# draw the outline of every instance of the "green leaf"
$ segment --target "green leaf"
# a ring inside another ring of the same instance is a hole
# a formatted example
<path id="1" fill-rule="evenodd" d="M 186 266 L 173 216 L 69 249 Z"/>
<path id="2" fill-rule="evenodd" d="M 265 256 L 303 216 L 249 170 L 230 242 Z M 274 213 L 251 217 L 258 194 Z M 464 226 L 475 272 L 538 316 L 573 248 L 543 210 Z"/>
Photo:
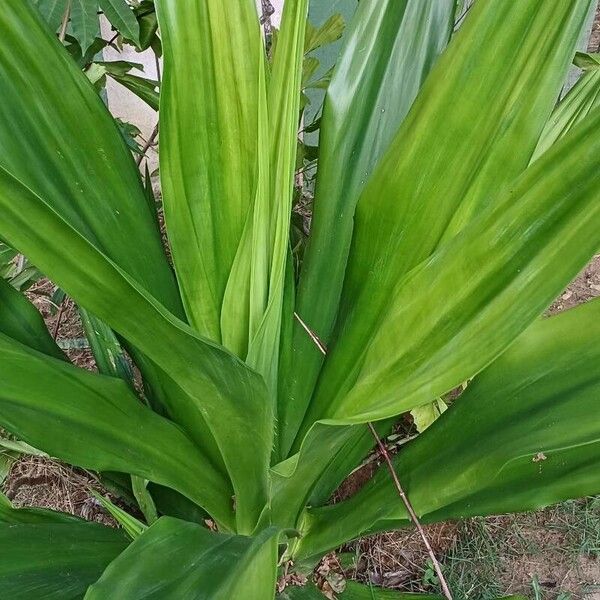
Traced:
<path id="1" fill-rule="evenodd" d="M 466 381 L 497 357 L 553 300 L 594 254 L 600 243 L 600 188 L 596 185 L 600 172 L 600 109 L 592 115 L 526 171 L 500 199 L 477 219 L 453 242 L 441 247 L 431 258 L 396 284 L 389 300 L 390 309 L 380 316 L 377 330 L 353 372 L 341 381 L 335 377 L 325 380 L 318 397 L 322 407 L 327 396 L 327 417 L 347 423 L 386 418 L 428 402 Z"/>
<path id="2" fill-rule="evenodd" d="M 332 389 L 342 396 L 350 372 L 365 369 L 364 350 L 377 344 L 373 338 L 396 335 L 392 346 L 386 346 L 388 360 L 407 349 L 406 360 L 420 359 L 414 352 L 426 352 L 426 347 L 409 349 L 401 332 L 386 328 L 385 315 L 399 311 L 399 282 L 447 240 L 451 239 L 488 206 L 508 205 L 509 195 L 517 191 L 513 182 L 526 168 L 559 93 L 590 5 L 589 0 L 574 0 L 557 5 L 525 0 L 518 2 L 476 2 L 449 47 L 434 67 L 417 100 L 362 194 L 357 207 L 354 230 L 333 348 L 323 371 L 312 418 L 306 418 L 305 429 L 317 415 L 331 414 Z M 482 237 L 480 243 L 486 246 L 484 262 L 477 262 L 473 250 L 466 247 L 461 275 L 450 284 L 450 278 L 438 289 L 440 295 L 431 294 L 433 264 L 411 276 L 414 283 L 420 277 L 418 296 L 403 296 L 404 310 L 410 301 L 416 313 L 420 305 L 441 319 L 439 307 L 455 291 L 472 271 L 484 278 L 480 265 L 489 266 L 490 246 Z M 395 395 L 402 398 L 397 407 L 400 411 L 436 398 L 434 380 L 420 402 L 412 403 L 396 380 Z M 546 169 L 558 179 L 564 176 L 570 162 L 568 155 L 563 166 Z M 567 284 L 575 264 L 583 266 L 579 255 L 560 285 Z M 474 371 L 439 392 L 444 392 L 473 375 Z M 488 298 L 490 290 L 480 289 L 479 299 Z M 540 216 L 549 206 L 537 209 Z M 535 311 L 545 307 L 541 301 Z M 378 367 L 372 375 L 382 374 Z M 541 168 L 531 178 L 542 174 Z M 495 248 L 492 257 L 499 258 Z"/>
<path id="3" fill-rule="evenodd" d="M 600 301 L 596 300 L 560 315 L 536 322 L 498 359 L 474 380 L 446 413 L 393 460 L 399 477 L 417 513 L 424 523 L 471 516 L 532 510 L 573 497 L 596 494 L 600 489 L 600 471 L 597 458 L 600 428 L 596 419 L 591 419 L 600 389 L 600 347 L 596 342 L 600 333 Z M 310 510 L 305 522 L 304 536 L 299 542 L 298 558 L 319 554 L 351 538 L 370 532 L 408 526 L 411 522 L 384 467 L 364 488 L 349 500 L 333 506 Z M 448 452 L 448 440 L 452 440 L 452 449 Z"/>
<path id="4" fill-rule="evenodd" d="M 131 539 L 134 540 L 144 533 L 147 529 L 147 526 L 131 515 L 100 494 L 92 491 L 92 494 L 102 506 L 119 524 Z"/>
<path id="5" fill-rule="evenodd" d="M 202 506 L 226 526 L 232 527 L 231 488 L 221 474 L 212 469 L 206 458 L 176 426 L 142 405 L 123 381 L 93 374 L 58 360 L 46 357 L 0 334 L 0 377 L 3 383 L 0 393 L 0 424 L 23 440 L 48 453 L 76 465 L 100 471 L 117 471 L 134 474 L 177 490 Z"/>
<path id="6" fill-rule="evenodd" d="M 319 27 L 314 27 L 311 23 L 307 23 L 304 52 L 307 54 L 323 46 L 331 44 L 340 39 L 344 33 L 345 23 L 343 16 L 337 13 L 332 15 Z"/>
<path id="7" fill-rule="evenodd" d="M 421 433 L 426 429 L 446 411 L 448 407 L 444 401 L 438 398 L 431 403 L 414 408 L 411 413 L 415 426 L 418 432 Z"/>
<path id="8" fill-rule="evenodd" d="M 101 8 L 109 21 L 124 38 L 133 42 L 136 46 L 140 46 L 140 28 L 134 13 L 126 0 L 97 0 Z"/>
<path id="9" fill-rule="evenodd" d="M 569 212 L 571 188 L 563 185 L 573 162 L 583 177 L 598 167 L 590 158 L 580 165 L 577 159 L 586 154 L 583 132 L 544 162 L 546 169 L 530 169 L 520 180 L 514 180 L 527 166 L 562 83 L 589 6 L 588 0 L 561 5 L 561 12 L 547 4 L 527 0 L 517 3 L 475 3 L 461 28 L 427 80 L 419 98 L 358 202 L 353 239 L 333 350 L 328 357 L 305 429 L 323 414 L 333 415 L 337 403 L 357 380 L 359 371 L 365 375 L 383 348 L 379 343 L 386 337 L 386 362 L 396 362 L 395 413 L 420 405 L 462 383 L 495 356 L 491 354 L 471 355 L 472 367 L 463 362 L 465 376 L 447 381 L 437 393 L 436 373 L 442 373 L 442 363 L 432 363 L 418 402 L 400 382 L 403 359 L 415 376 L 427 354 L 441 347 L 431 338 L 423 346 L 413 345 L 390 323 L 404 311 L 403 322 L 426 307 L 441 325 L 449 322 L 452 303 L 470 294 L 462 282 L 481 283 L 475 303 L 484 298 L 488 300 L 505 288 L 496 305 L 507 325 L 491 344 L 481 336 L 483 323 L 477 324 L 478 338 L 488 351 L 506 335 L 505 345 L 539 314 L 593 253 L 594 241 L 582 252 L 569 246 L 573 262 L 560 274 L 534 245 L 555 235 L 565 236 L 570 229 L 553 228 L 549 220 L 540 219 L 552 205 L 542 203 L 549 192 Z M 511 259 L 511 245 L 523 244 L 523 251 L 538 259 L 553 276 L 546 279 L 547 295 L 539 288 L 519 299 L 519 311 L 507 313 L 509 278 L 518 288 L 536 267 L 517 272 L 524 265 L 525 255 Z M 452 248 L 465 252 L 461 259 L 456 253 L 456 271 L 442 257 L 450 246 L 442 244 L 467 225 L 478 214 L 481 220 Z M 579 225 L 594 228 L 593 189 L 581 190 L 579 210 L 571 206 L 581 219 Z M 505 256 L 489 242 L 503 245 L 489 219 L 492 214 L 507 223 L 512 219 L 521 219 L 521 238 L 515 228 L 505 232 Z M 468 303 L 452 326 L 467 336 Z M 428 336 L 429 316 L 411 331 Z M 489 269 L 494 261 L 508 279 L 494 279 Z M 444 361 L 453 362 L 466 347 L 455 353 L 446 345 Z M 380 363 L 368 376 L 371 383 L 384 372 Z M 541 226 L 536 242 L 526 236 L 534 225 Z M 436 324 L 436 335 L 450 338 L 450 331 Z M 507 323 L 523 318 L 511 335 Z M 351 393 L 357 399 L 367 389 L 360 386 Z M 377 395 L 380 402 L 387 384 L 383 381 Z M 439 246 L 438 254 L 415 269 Z M 524 203 L 517 209 L 511 208 L 520 197 Z M 378 410 L 379 417 L 390 416 L 389 411 Z M 497 43 L 489 44 L 492 30 Z M 539 45 L 541 37 L 549 46 Z M 587 134 L 594 135 L 593 124 Z M 443 188 L 443 203 L 438 199 Z M 450 272 L 459 278 L 451 281 Z"/>
<path id="10" fill-rule="evenodd" d="M 63 360 L 67 360 L 64 354 L 56 344 L 50 334 L 40 313 L 26 298 L 26 297 L 5 280 L 0 277 L 0 332 L 5 335 L 47 355 Z"/>
<path id="11" fill-rule="evenodd" d="M 256 524 L 266 502 L 268 485 L 267 475 L 272 446 L 273 426 L 273 408 L 268 399 L 263 379 L 222 348 L 198 336 L 186 325 L 171 314 L 123 271 L 80 235 L 42 200 L 0 168 L 0 207 L 4 214 L 0 227 L 3 233 L 29 256 L 79 304 L 93 312 L 147 356 L 175 386 L 168 407 L 176 420 L 184 426 L 201 448 L 205 447 L 204 436 L 207 424 L 214 436 L 233 482 L 237 508 L 236 515 L 240 532 L 251 532 Z M 36 222 L 35 231 L 26 226 L 29 222 Z M 48 243 L 57 239 L 63 240 L 61 244 Z M 229 512 L 230 507 L 221 506 L 220 510 Z"/>
<path id="12" fill-rule="evenodd" d="M 39 11 L 53 34 L 57 32 L 63 20 L 67 6 L 67 2 L 70 0 L 37 0 L 36 4 Z"/>
<path id="13" fill-rule="evenodd" d="M 600 53 L 589 53 L 577 52 L 574 61 L 573 61 L 576 66 L 584 70 L 596 70 L 600 69 Z"/>
<path id="14" fill-rule="evenodd" d="M 371 585 L 364 585 L 354 581 L 347 581 L 345 591 L 338 595 L 339 600 L 443 600 L 444 596 L 429 594 L 405 593 L 376 587 Z"/>
<path id="15" fill-rule="evenodd" d="M 71 21 L 71 30 L 72 34 L 78 41 L 84 54 L 92 44 L 99 33 L 98 0 L 70 0 L 71 12 L 70 11 Z"/>
<path id="16" fill-rule="evenodd" d="M 188 320 L 198 332 L 217 342 L 221 341 L 220 321 L 221 307 L 228 279 L 256 191 L 257 156 L 265 149 L 258 146 L 258 117 L 260 72 L 264 67 L 263 46 L 254 0 L 240 0 L 229 6 L 219 0 L 203 2 L 175 2 L 160 0 L 156 1 L 164 49 L 164 73 L 162 85 L 160 153 L 163 199 L 174 263 Z"/>
<path id="17" fill-rule="evenodd" d="M 353 216 L 358 194 L 408 112 L 427 74 L 449 38 L 453 20 L 454 0 L 441 0 L 433 3 L 416 0 L 378 0 L 361 3 L 345 35 L 344 47 L 327 93 L 321 126 L 320 157 L 311 234 L 304 258 L 298 291 L 296 311 L 304 322 L 327 345 L 329 341 L 340 297 L 353 226 Z M 302 327 L 295 323 L 293 369 L 288 375 L 289 397 L 282 397 L 279 409 L 279 427 L 281 431 L 281 458 L 287 456 L 309 401 L 323 358 Z"/>
<path id="18" fill-rule="evenodd" d="M 231 536 L 212 532 L 198 525 L 167 517 L 163 517 L 142 535 L 108 567 L 100 579 L 90 587 L 86 595 L 86 600 L 104 600 L 108 598 L 123 598 L 128 600 L 182 598 L 204 598 L 212 600 L 227 600 L 235 598 L 243 598 L 249 600 L 267 600 L 274 596 L 277 558 L 277 537 L 275 529 L 266 529 L 255 537 Z"/>
<path id="19" fill-rule="evenodd" d="M 163 250 L 161 239 L 146 205 L 138 171 L 112 117 L 95 90 L 55 37 L 50 34 L 28 2 L 12 2 L 3 7 L 0 16 L 0 25 L 5 41 L 0 49 L 0 138 L 4 141 L 0 147 L 0 165 L 46 201 L 61 216 L 144 286 L 167 307 L 179 316 L 183 314 L 176 283 Z"/>
<path id="20" fill-rule="evenodd" d="M 153 110 L 158 111 L 159 107 L 159 82 L 129 74 L 118 74 L 112 73 L 108 69 L 108 74 L 116 81 L 128 89 L 150 106 Z"/>
<path id="21" fill-rule="evenodd" d="M 564 136 L 574 127 L 586 118 L 596 107 L 600 106 L 600 63 L 598 69 L 585 72 L 555 109 L 545 126 L 531 161 L 536 160 L 551 146 Z"/>
<path id="22" fill-rule="evenodd" d="M 48 600 L 68 600 L 82 598 L 86 590 L 102 573 L 108 564 L 126 548 L 128 543 L 123 533 L 111 528 L 93 523 L 70 523 L 0 524 L 0 546 L 3 550 L 0 565 L 0 597 L 21 600 L 43 599 Z"/>

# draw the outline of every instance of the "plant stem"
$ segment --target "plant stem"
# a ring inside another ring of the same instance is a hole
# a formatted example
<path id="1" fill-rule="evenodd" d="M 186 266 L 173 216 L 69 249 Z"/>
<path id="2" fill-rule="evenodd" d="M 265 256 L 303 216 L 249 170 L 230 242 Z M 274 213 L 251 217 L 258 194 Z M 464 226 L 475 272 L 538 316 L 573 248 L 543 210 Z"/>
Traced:
<path id="1" fill-rule="evenodd" d="M 71 11 L 71 0 L 69 0 L 66 6 L 58 36 L 59 40 L 63 43 L 65 39 L 69 20 Z"/>
<path id="2" fill-rule="evenodd" d="M 443 575 L 442 570 L 423 528 L 400 482 L 389 455 L 385 446 L 371 423 L 367 424 L 377 444 L 378 448 L 386 463 L 396 489 L 406 508 L 426 548 L 443 591 L 444 595 L 448 600 L 452 600 L 452 596 L 446 581 Z"/>
<path id="3" fill-rule="evenodd" d="M 153 131 L 142 149 L 138 158 L 136 161 L 137 166 L 139 167 L 146 153 L 155 141 L 158 134 L 159 127 L 158 122 Z"/>

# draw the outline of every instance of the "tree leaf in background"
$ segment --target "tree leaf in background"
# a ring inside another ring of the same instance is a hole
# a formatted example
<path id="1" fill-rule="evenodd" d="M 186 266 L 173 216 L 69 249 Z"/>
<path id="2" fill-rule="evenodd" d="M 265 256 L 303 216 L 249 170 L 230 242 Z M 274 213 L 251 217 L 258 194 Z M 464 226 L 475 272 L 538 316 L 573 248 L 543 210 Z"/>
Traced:
<path id="1" fill-rule="evenodd" d="M 571 497 L 596 493 L 600 484 L 597 462 L 600 427 L 596 419 L 591 419 L 600 391 L 600 301 L 596 300 L 562 314 L 538 321 L 524 332 L 506 352 L 475 379 L 444 415 L 393 459 L 399 476 L 417 513 L 424 523 L 479 515 L 534 510 Z M 408 515 L 384 466 L 363 489 L 350 499 L 337 505 L 309 510 L 298 554 L 300 558 L 320 554 L 351 538 L 370 532 L 410 526 Z"/>
<path id="2" fill-rule="evenodd" d="M 98 0 L 70 0 L 71 9 L 70 14 L 71 33 L 79 42 L 82 50 L 84 54 L 92 44 L 94 40 L 99 34 Z"/>
<path id="3" fill-rule="evenodd" d="M 235 598 L 243 598 L 249 600 L 267 600 L 273 597 L 275 588 L 278 534 L 274 528 L 264 530 L 256 537 L 231 536 L 212 532 L 201 526 L 171 518 L 163 517 L 132 543 L 106 570 L 102 576 L 88 591 L 85 600 L 104 600 L 108 598 L 126 598 L 130 600 L 178 598 L 209 598 L 213 600 L 227 600 Z"/>
<path id="4" fill-rule="evenodd" d="M 416 428 L 420 434 L 424 431 L 447 410 L 448 406 L 443 400 L 437 399 L 431 403 L 420 406 L 411 410 L 411 414 Z"/>
<path id="5" fill-rule="evenodd" d="M 132 42 L 139 47 L 140 45 L 140 27 L 133 11 L 126 0 L 97 0 L 106 17 L 113 27 L 126 39 Z"/>
<path id="6" fill-rule="evenodd" d="M 57 32 L 61 24 L 65 14 L 69 0 L 37 0 L 35 2 L 39 11 L 53 34 Z"/>
<path id="7" fill-rule="evenodd" d="M 128 74 L 120 74 L 112 73 L 107 69 L 109 76 L 132 92 L 141 99 L 154 110 L 158 112 L 159 106 L 159 82 L 134 75 Z M 106 65 L 111 63 L 104 63 Z"/>
<path id="8" fill-rule="evenodd" d="M 318 28 L 308 22 L 306 30 L 304 52 L 307 54 L 323 46 L 333 43 L 341 38 L 344 32 L 345 26 L 345 22 L 343 16 L 337 13 L 332 15 Z"/>
<path id="9" fill-rule="evenodd" d="M 454 0 L 447 0 L 431 3 L 418 0 L 378 0 L 361 3 L 345 34 L 344 47 L 327 94 L 321 126 L 320 157 L 311 233 L 304 258 L 297 296 L 296 311 L 312 331 L 327 345 L 336 314 L 353 226 L 353 213 L 359 192 L 411 106 L 431 66 L 448 41 L 453 21 Z M 289 397 L 282 397 L 279 409 L 279 427 L 281 434 L 281 458 L 287 456 L 308 403 L 324 358 L 299 323 L 295 323 L 293 365 L 288 377 Z"/>
<path id="10" fill-rule="evenodd" d="M 139 5 L 134 10 L 139 25 L 140 33 L 140 50 L 146 50 L 157 41 L 160 46 L 160 41 L 157 35 L 158 23 L 154 4 L 153 0 L 142 0 Z M 157 56 L 161 56 L 162 52 L 158 52 L 153 48 Z"/>
<path id="11" fill-rule="evenodd" d="M 117 557 L 128 546 L 128 540 L 123 533 L 115 529 L 94 523 L 77 522 L 65 523 L 42 522 L 33 524 L 0 524 L 0 597 L 21 600 L 43 599 L 48 600 L 73 600 L 83 597 L 88 586 L 97 580 L 109 563 Z"/>

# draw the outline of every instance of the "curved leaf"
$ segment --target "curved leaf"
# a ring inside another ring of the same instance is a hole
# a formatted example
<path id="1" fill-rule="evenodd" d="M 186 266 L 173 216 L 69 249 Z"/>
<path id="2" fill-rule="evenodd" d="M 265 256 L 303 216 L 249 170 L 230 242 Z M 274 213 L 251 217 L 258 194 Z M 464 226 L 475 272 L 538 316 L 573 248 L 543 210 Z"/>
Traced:
<path id="1" fill-rule="evenodd" d="M 559 315 L 536 322 L 498 359 L 472 382 L 460 398 L 429 428 L 394 459 L 399 477 L 423 523 L 453 518 L 531 510 L 573 497 L 596 494 L 600 491 L 600 470 L 599 466 L 600 426 L 594 417 L 600 385 L 600 300 Z M 349 539 L 366 533 L 411 525 L 404 506 L 399 500 L 388 472 L 383 468 L 363 489 L 350 499 L 337 505 L 310 510 L 305 522 L 306 534 L 299 542 L 298 556 L 302 557 L 319 554 Z"/>
<path id="2" fill-rule="evenodd" d="M 100 471 L 117 471 L 134 474 L 173 488 L 202 506 L 227 527 L 232 527 L 231 489 L 228 481 L 211 467 L 207 460 L 188 438 L 173 424 L 142 405 L 123 380 L 96 375 L 57 360 L 46 357 L 0 334 L 0 374 L 3 384 L 0 390 L 0 424 L 23 440 L 53 455 L 76 465 Z"/>
<path id="3" fill-rule="evenodd" d="M 108 598 L 123 598 L 129 600 L 166 600 L 170 599 L 203 600 L 229 600 L 235 598 L 242 598 L 250 600 L 267 600 L 274 596 L 277 559 L 277 537 L 275 529 L 267 529 L 255 537 L 231 536 L 212 532 L 196 524 L 163 517 L 132 543 L 106 570 L 98 582 L 91 586 L 85 596 L 86 600 L 104 600 Z"/>
<path id="4" fill-rule="evenodd" d="M 49 523 L 0 525 L 0 597 L 21 600 L 43 599 L 48 600 L 69 600 L 82 599 L 89 585 L 96 581 L 108 564 L 127 548 L 128 540 L 121 531 L 95 523 Z"/>
<path id="5" fill-rule="evenodd" d="M 133 42 L 140 47 L 140 28 L 133 11 L 125 0 L 98 0 L 100 7 L 109 21 L 123 37 Z"/>

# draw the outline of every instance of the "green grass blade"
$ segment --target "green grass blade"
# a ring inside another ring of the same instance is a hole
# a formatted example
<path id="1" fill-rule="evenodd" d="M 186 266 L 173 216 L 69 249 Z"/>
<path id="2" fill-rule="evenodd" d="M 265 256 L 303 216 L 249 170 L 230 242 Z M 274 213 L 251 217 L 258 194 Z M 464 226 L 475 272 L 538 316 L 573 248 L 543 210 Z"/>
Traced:
<path id="1" fill-rule="evenodd" d="M 453 0 L 441 0 L 433 3 L 416 0 L 378 0 L 361 3 L 345 35 L 345 44 L 327 93 L 321 127 L 319 166 L 311 234 L 305 255 L 300 280 L 296 309 L 302 319 L 324 342 L 328 344 L 338 306 L 353 227 L 354 208 L 360 191 L 406 115 L 433 63 L 448 41 L 453 21 L 454 5 Z M 323 360 L 318 350 L 299 324 L 295 322 L 293 370 L 286 375 L 289 379 L 289 397 L 282 398 L 280 409 L 282 456 L 286 456 L 299 426 Z"/>
<path id="2" fill-rule="evenodd" d="M 162 598 L 182 598 L 201 597 L 219 600 L 242 598 L 249 600 L 266 600 L 273 598 L 275 589 L 277 557 L 277 537 L 275 528 L 267 529 L 255 538 L 214 533 L 201 526 L 171 518 L 162 518 L 141 536 L 107 568 L 103 575 L 87 592 L 86 600 L 103 600 L 107 598 L 126 598 L 130 600 L 139 600 L 151 597 Z"/>
<path id="3" fill-rule="evenodd" d="M 600 429 L 594 416 L 600 387 L 600 301 L 596 300 L 555 317 L 538 321 L 521 335 L 514 345 L 473 381 L 462 396 L 428 429 L 394 459 L 401 480 L 418 515 L 426 522 L 471 516 L 531 510 L 570 498 L 596 494 L 600 491 L 598 452 Z M 387 472 L 384 467 L 369 484 L 354 497 L 339 505 L 311 510 L 306 525 L 308 533 L 300 542 L 300 555 L 318 554 L 364 532 L 389 529 L 409 525 L 409 519 Z"/>
<path id="4" fill-rule="evenodd" d="M 51 523 L 0 525 L 0 546 L 2 553 L 0 564 L 0 597 L 21 600 L 37 599 L 58 600 L 82 598 L 88 586 L 95 582 L 109 564 L 127 548 L 128 541 L 122 532 L 98 523 Z"/>

